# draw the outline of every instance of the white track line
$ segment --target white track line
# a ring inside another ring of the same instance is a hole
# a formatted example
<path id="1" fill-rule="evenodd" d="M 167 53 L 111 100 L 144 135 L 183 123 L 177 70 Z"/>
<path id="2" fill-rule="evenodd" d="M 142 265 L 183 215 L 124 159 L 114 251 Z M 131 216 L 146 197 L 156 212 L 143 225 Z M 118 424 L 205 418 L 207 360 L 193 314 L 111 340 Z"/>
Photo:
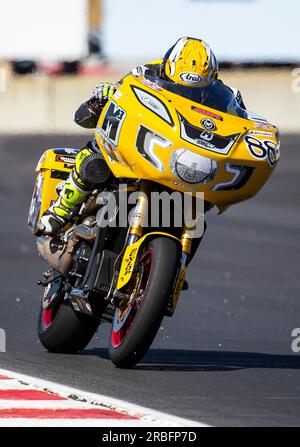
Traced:
<path id="1" fill-rule="evenodd" d="M 19 408 L 28 408 L 33 409 L 31 408 L 46 409 L 66 409 L 79 408 L 77 409 L 95 408 L 95 404 L 91 404 L 86 402 L 67 400 L 62 401 L 56 400 L 52 401 L 42 400 L 16 400 L 0 399 L 0 409 Z"/>
<path id="2" fill-rule="evenodd" d="M 43 408 L 66 408 L 65 405 L 69 408 L 88 408 L 98 406 L 105 409 L 113 410 L 133 416 L 139 415 L 140 419 L 123 420 L 111 419 L 82 419 L 78 420 L 74 419 L 70 420 L 66 419 L 57 420 L 49 419 L 0 419 L 0 426 L 89 426 L 108 427 L 112 426 L 117 427 L 146 427 L 207 427 L 208 425 L 187 419 L 182 418 L 117 399 L 102 395 L 88 392 L 57 383 L 18 373 L 10 370 L 0 369 L 0 375 L 6 376 L 17 381 L 21 385 L 29 385 L 31 389 L 47 390 L 47 391 L 58 394 L 69 399 L 68 401 L 32 401 L 25 404 L 24 401 L 10 401 L 10 406 L 6 406 L 5 399 L 0 400 L 0 408 L 42 408 L 39 403 L 45 406 Z M 2 379 L 0 382 L 0 390 L 2 381 L 5 385 L 9 380 Z"/>
<path id="3" fill-rule="evenodd" d="M 10 379 L 6 380 L 2 379 L 1 381 L 0 379 L 0 388 L 1 390 L 16 389 L 28 389 L 28 385 L 26 385 L 14 379 Z"/>

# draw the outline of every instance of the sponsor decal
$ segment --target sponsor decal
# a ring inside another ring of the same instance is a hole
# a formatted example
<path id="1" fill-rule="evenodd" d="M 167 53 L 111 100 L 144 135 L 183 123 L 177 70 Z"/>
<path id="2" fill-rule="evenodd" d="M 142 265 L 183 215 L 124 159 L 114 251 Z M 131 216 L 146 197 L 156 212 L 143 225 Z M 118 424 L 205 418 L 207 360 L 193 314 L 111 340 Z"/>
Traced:
<path id="1" fill-rule="evenodd" d="M 272 141 L 268 140 L 260 140 L 252 136 L 248 135 L 244 139 L 250 153 L 254 158 L 259 160 L 263 160 L 267 159 L 272 168 L 280 158 L 280 145 Z"/>
<path id="2" fill-rule="evenodd" d="M 144 77 L 146 72 L 147 68 L 143 66 L 137 66 L 136 68 L 132 69 L 132 74 L 135 76 L 139 76 Z"/>
<path id="3" fill-rule="evenodd" d="M 128 252 L 129 253 L 125 253 L 121 267 L 120 275 L 119 280 L 118 280 L 122 287 L 122 282 L 126 281 L 128 274 L 130 278 L 135 263 L 138 250 L 138 247 L 134 247 L 132 248 L 127 250 Z"/>
<path id="4" fill-rule="evenodd" d="M 117 146 L 120 132 L 121 128 L 126 116 L 126 112 L 115 103 L 116 102 L 111 101 L 107 110 L 106 111 L 100 130 L 98 127 L 96 132 L 99 134 L 107 141 L 107 140 Z"/>
<path id="5" fill-rule="evenodd" d="M 269 130 L 273 130 L 273 126 L 272 125 L 259 122 L 254 122 L 254 123 L 256 127 L 256 128 L 260 129 Z"/>
<path id="6" fill-rule="evenodd" d="M 206 141 L 211 141 L 213 139 L 214 135 L 211 133 L 207 131 L 203 131 L 200 135 L 200 137 Z"/>
<path id="7" fill-rule="evenodd" d="M 192 106 L 192 110 L 195 112 L 202 114 L 211 118 L 217 119 L 218 120 L 223 121 L 223 117 L 207 110 L 203 109 L 199 107 Z"/>
<path id="8" fill-rule="evenodd" d="M 196 185 L 195 187 L 189 186 L 173 181 L 172 180 L 172 184 L 175 186 L 176 186 L 180 187 L 189 191 L 195 191 L 196 189 Z"/>
<path id="9" fill-rule="evenodd" d="M 199 140 L 195 140 L 195 141 L 199 146 L 209 150 L 214 150 L 218 151 L 215 149 L 217 149 L 215 145 L 204 140 L 198 139 Z"/>
<path id="10" fill-rule="evenodd" d="M 136 70 L 137 70 L 138 75 L 143 76 L 145 75 L 146 71 L 146 67 L 142 66 L 138 66 Z"/>
<path id="11" fill-rule="evenodd" d="M 213 121 L 208 119 L 204 119 L 206 125 L 209 129 L 198 128 L 187 121 L 184 117 L 179 114 L 181 135 L 181 138 L 195 145 L 217 153 L 228 154 L 230 150 L 235 143 L 239 136 L 239 134 L 234 134 L 226 136 L 222 136 L 215 133 L 212 133 L 211 128 L 216 128 Z"/>
<path id="12" fill-rule="evenodd" d="M 159 104 L 153 99 L 148 94 L 146 95 L 141 95 L 141 102 L 149 105 L 149 108 L 156 110 L 160 110 Z"/>
<path id="13" fill-rule="evenodd" d="M 267 132 L 255 131 L 250 130 L 249 133 L 250 135 L 254 135 L 267 136 L 274 138 L 275 136 L 275 134 L 271 132 Z"/>
<path id="14" fill-rule="evenodd" d="M 74 165 L 74 163 L 71 164 L 65 163 L 64 166 L 65 169 L 71 169 L 69 170 L 73 169 Z"/>
<path id="15" fill-rule="evenodd" d="M 142 83 L 152 89 L 156 91 L 161 91 L 163 90 L 159 85 L 154 82 L 148 81 L 150 80 L 144 79 L 146 80 L 142 80 Z"/>
<path id="16" fill-rule="evenodd" d="M 123 93 L 117 90 L 116 91 L 113 96 L 114 99 L 119 99 L 123 94 Z"/>
<path id="17" fill-rule="evenodd" d="M 68 148 L 64 148 L 64 150 L 66 153 L 72 155 L 70 154 L 74 154 L 77 155 L 78 151 L 78 149 Z"/>
<path id="18" fill-rule="evenodd" d="M 75 157 L 70 157 L 62 155 L 56 155 L 56 159 L 55 159 L 56 161 L 65 163 L 74 164 L 75 162 Z"/>
<path id="19" fill-rule="evenodd" d="M 180 75 L 181 81 L 182 79 L 185 83 L 192 84 L 196 84 L 200 82 L 202 77 L 194 73 L 184 72 L 186 73 L 181 73 Z"/>
<path id="20" fill-rule="evenodd" d="M 217 129 L 216 125 L 213 120 L 206 118 L 201 120 L 201 124 L 202 124 L 204 128 L 210 131 L 213 131 Z"/>

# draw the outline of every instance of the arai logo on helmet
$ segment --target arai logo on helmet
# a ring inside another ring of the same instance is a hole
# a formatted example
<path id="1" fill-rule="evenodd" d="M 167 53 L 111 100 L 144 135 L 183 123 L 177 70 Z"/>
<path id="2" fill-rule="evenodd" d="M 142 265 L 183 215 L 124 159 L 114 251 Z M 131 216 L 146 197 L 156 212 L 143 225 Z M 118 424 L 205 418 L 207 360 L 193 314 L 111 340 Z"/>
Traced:
<path id="1" fill-rule="evenodd" d="M 180 78 L 185 82 L 191 84 L 195 84 L 200 82 L 201 81 L 201 77 L 198 75 L 193 73 L 185 72 L 187 73 L 182 73 L 180 74 Z"/>

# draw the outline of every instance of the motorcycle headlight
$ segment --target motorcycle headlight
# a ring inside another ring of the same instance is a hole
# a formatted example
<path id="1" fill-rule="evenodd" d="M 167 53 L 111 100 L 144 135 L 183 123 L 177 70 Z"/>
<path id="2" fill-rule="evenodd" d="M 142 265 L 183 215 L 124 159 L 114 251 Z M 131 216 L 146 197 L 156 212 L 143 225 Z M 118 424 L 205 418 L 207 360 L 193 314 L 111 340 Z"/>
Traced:
<path id="1" fill-rule="evenodd" d="M 185 149 L 180 149 L 173 152 L 170 161 L 170 168 L 174 175 L 181 180 L 187 183 L 194 184 L 205 184 L 214 178 L 217 171 L 217 165 L 216 161 L 212 159 L 195 153 L 189 150 Z"/>

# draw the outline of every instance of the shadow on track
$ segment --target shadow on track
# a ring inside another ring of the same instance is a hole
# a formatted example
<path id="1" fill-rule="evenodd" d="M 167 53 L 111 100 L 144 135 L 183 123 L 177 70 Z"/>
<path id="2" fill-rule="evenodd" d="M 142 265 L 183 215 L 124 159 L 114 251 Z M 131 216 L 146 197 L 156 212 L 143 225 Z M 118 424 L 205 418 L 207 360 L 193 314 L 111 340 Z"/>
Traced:
<path id="1" fill-rule="evenodd" d="M 177 371 L 229 371 L 242 369 L 255 368 L 272 369 L 276 368 L 281 369 L 300 369 L 300 357 L 292 355 L 278 355 L 261 353 L 241 352 L 226 351 L 228 352 L 211 351 L 181 350 L 158 349 L 151 349 L 140 363 L 132 369 L 138 370 Z M 104 359 L 109 359 L 108 349 L 92 349 L 83 351 L 80 355 L 87 355 L 98 356 Z"/>

